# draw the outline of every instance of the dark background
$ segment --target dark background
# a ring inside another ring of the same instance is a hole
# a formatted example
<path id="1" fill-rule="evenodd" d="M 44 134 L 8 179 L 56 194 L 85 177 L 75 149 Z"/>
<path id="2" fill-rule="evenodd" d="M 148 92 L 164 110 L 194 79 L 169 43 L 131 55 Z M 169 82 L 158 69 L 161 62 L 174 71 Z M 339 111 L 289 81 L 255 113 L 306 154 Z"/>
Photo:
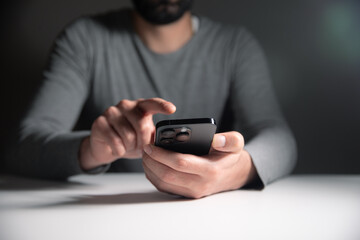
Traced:
<path id="1" fill-rule="evenodd" d="M 293 1 L 283 0 L 264 1 L 260 0 L 195 0 L 194 12 L 205 15 L 223 22 L 246 26 L 259 40 L 267 55 L 276 92 L 286 117 L 298 141 L 299 155 L 295 173 L 340 173 L 345 174 L 360 173 L 360 164 L 358 152 L 360 148 L 360 6 L 359 0 L 297 0 Z M 41 72 L 44 66 L 53 41 L 61 29 L 72 20 L 81 15 L 99 12 L 130 5 L 129 1 L 119 0 L 74 0 L 70 1 L 50 0 L 14 1 L 1 7 L 1 74 L 1 115 L 0 122 L 1 130 L 0 155 L 7 148 L 8 140 L 14 127 L 22 114 L 41 80 Z"/>

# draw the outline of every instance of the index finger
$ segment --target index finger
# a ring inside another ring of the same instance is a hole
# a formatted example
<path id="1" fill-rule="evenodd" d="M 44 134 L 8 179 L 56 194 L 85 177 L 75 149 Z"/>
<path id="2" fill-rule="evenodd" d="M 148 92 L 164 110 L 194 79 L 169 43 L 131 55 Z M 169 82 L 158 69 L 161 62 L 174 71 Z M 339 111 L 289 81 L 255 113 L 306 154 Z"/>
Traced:
<path id="1" fill-rule="evenodd" d="M 170 102 L 160 98 L 149 98 L 151 99 L 140 100 L 137 105 L 137 107 L 145 114 L 143 115 L 158 114 L 156 113 L 166 114 L 168 115 L 174 113 L 176 110 L 176 108 L 174 104 Z"/>

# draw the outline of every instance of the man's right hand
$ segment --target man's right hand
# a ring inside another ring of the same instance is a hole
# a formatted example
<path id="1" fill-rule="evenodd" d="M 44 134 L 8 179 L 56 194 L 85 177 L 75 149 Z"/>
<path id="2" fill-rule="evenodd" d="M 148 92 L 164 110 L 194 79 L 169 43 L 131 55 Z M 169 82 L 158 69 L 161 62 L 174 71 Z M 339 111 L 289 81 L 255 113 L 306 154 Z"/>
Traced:
<path id="1" fill-rule="evenodd" d="M 98 117 L 94 122 L 91 129 L 91 135 L 82 141 L 79 153 L 79 158 L 81 169 L 88 170 L 106 164 L 110 163 L 120 158 L 140 158 L 142 155 L 143 146 L 151 143 L 152 137 L 155 131 L 155 127 L 152 118 L 153 115 L 158 113 L 165 114 L 171 114 L 176 111 L 176 107 L 172 103 L 159 98 L 152 98 L 150 99 L 140 99 L 135 101 L 127 100 L 121 100 L 116 106 L 112 106 L 107 109 L 104 114 Z"/>

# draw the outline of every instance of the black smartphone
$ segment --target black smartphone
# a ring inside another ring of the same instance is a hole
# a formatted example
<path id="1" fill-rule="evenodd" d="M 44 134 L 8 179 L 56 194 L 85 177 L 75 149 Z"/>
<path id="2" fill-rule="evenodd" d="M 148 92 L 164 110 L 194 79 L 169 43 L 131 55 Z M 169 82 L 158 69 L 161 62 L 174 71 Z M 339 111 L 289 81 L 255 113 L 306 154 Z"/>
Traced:
<path id="1" fill-rule="evenodd" d="M 169 150 L 181 153 L 191 154 L 200 156 L 208 154 L 210 149 L 213 137 L 216 131 L 216 124 L 215 119 L 211 118 L 194 118 L 192 119 L 181 119 L 165 120 L 161 121 L 156 124 L 156 128 L 155 145 L 163 148 Z"/>

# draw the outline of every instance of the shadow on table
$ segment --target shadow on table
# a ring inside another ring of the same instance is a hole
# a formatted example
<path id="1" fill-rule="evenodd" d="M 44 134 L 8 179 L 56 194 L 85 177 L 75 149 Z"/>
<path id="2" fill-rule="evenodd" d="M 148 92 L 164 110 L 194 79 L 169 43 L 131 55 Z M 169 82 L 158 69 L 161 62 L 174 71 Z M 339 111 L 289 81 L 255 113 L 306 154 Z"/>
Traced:
<path id="1" fill-rule="evenodd" d="M 86 196 L 76 199 L 77 200 L 70 204 L 126 204 L 149 203 L 161 202 L 178 201 L 184 201 L 189 199 L 175 195 L 166 194 L 155 191 L 152 192 L 140 193 L 127 193 L 112 195 L 98 195 Z"/>
<path id="2" fill-rule="evenodd" d="M 51 208 L 56 207 L 75 206 L 84 205 L 82 206 L 97 205 L 110 205 L 133 204 L 138 204 L 155 203 L 168 202 L 191 201 L 191 199 L 175 195 L 166 194 L 161 192 L 153 191 L 154 192 L 136 193 L 128 193 L 105 195 L 87 195 L 76 197 L 64 202 L 32 207 L 33 208 Z"/>
<path id="3" fill-rule="evenodd" d="M 0 178 L 0 190 L 11 191 L 25 191 L 30 190 L 28 191 L 37 190 L 47 190 L 52 189 L 50 190 L 63 189 L 67 189 L 75 187 L 81 187 L 89 185 L 89 184 L 79 182 L 69 181 L 55 181 L 38 179 L 34 178 L 30 178 L 22 177 L 14 175 L 2 175 Z"/>

